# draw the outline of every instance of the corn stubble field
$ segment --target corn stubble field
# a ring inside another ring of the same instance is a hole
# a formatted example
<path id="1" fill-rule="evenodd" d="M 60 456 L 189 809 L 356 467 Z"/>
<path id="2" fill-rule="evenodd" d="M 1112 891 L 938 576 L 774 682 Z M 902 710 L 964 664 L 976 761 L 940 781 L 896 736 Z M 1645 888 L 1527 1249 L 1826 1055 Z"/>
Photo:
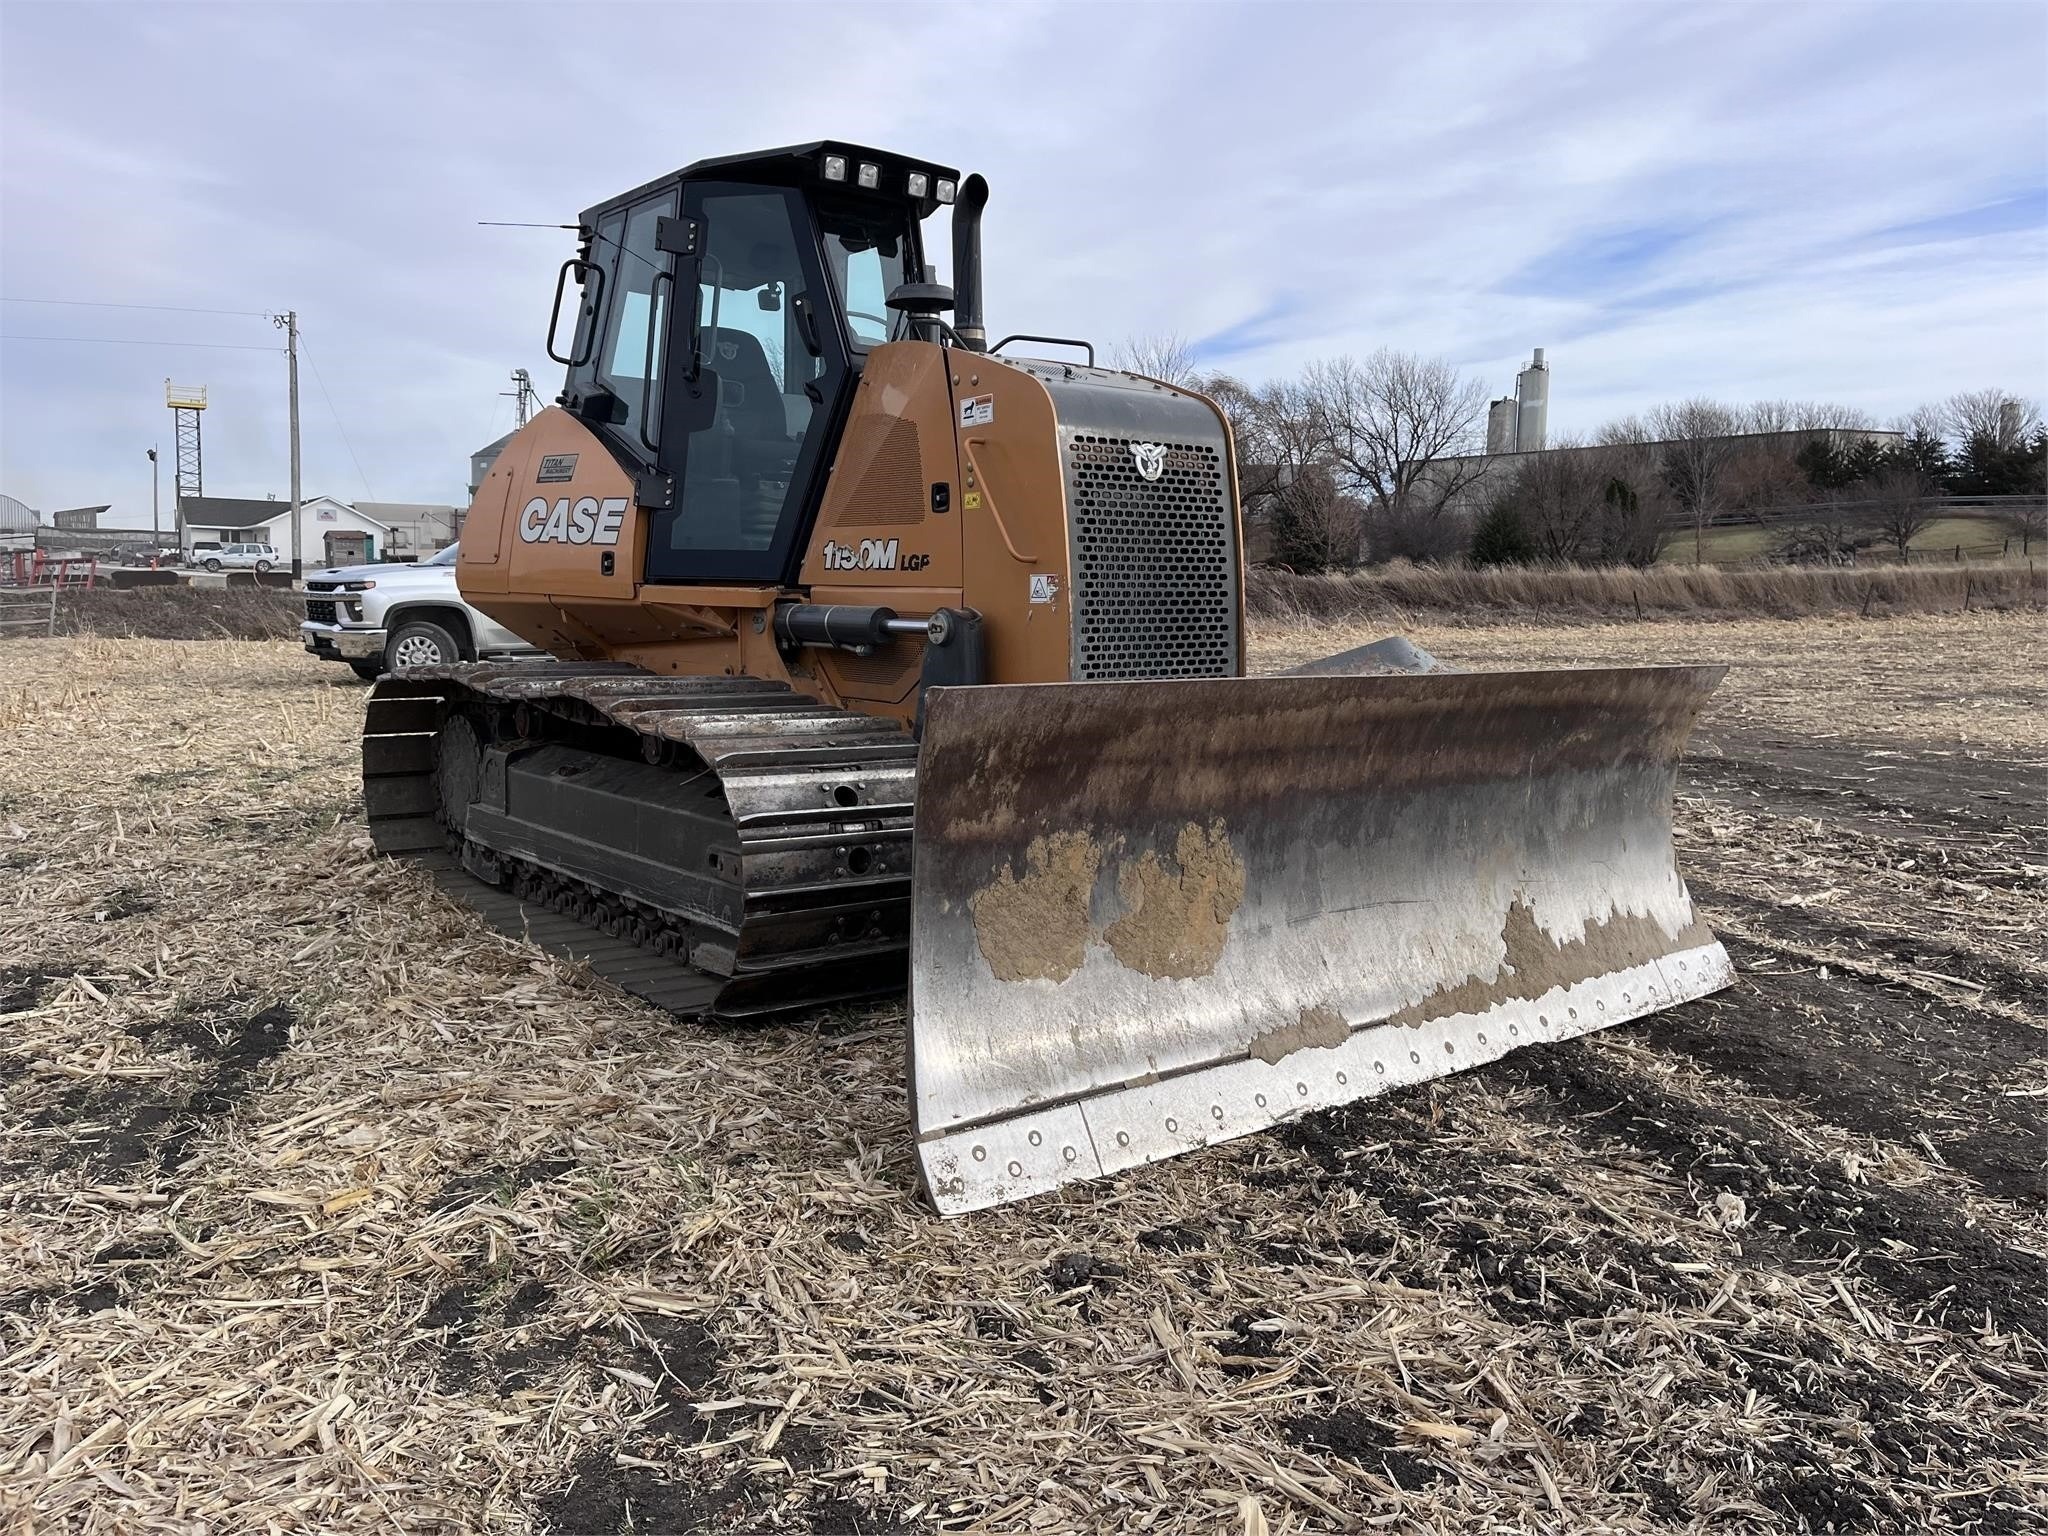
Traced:
<path id="1" fill-rule="evenodd" d="M 17 1531 L 1150 1531 L 2035 1530 L 2048 1518 L 2048 1213 L 2043 1209 L 2044 711 L 2037 618 L 1980 616 L 1415 631 L 1448 661 L 1482 667 L 1692 658 L 1738 662 L 1696 744 L 1680 799 L 1680 858 L 1744 976 L 1733 991 L 1656 1018 L 1027 1204 L 942 1223 L 915 1200 L 896 1008 L 728 1033 L 679 1023 L 483 926 L 418 875 L 370 857 L 353 774 L 364 690 L 279 642 L 64 639 L 0 649 L 0 1496 Z M 1385 631 L 1267 628 L 1257 658 L 1272 667 Z"/>

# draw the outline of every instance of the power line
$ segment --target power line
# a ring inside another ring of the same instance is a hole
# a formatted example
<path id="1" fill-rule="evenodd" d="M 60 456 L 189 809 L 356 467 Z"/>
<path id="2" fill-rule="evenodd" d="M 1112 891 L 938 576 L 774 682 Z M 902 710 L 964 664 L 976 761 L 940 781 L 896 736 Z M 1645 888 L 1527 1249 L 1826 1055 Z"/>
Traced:
<path id="1" fill-rule="evenodd" d="M 94 344 L 111 344 L 227 350 L 241 350 L 277 353 L 281 348 L 250 345 L 147 340 L 143 339 L 38 335 L 11 333 L 0 333 L 0 340 L 17 341 L 41 341 Z"/>
<path id="2" fill-rule="evenodd" d="M 342 438 L 367 492 L 373 501 L 377 499 L 376 494 L 368 479 L 317 366 L 306 346 L 302 329 L 299 334 L 300 354 L 305 358 L 313 373 L 338 431 Z"/>
<path id="3" fill-rule="evenodd" d="M 144 304 L 42 299 L 0 298 L 0 302 L 36 305 L 101 308 L 268 318 L 263 312 L 250 312 L 219 309 Z"/>

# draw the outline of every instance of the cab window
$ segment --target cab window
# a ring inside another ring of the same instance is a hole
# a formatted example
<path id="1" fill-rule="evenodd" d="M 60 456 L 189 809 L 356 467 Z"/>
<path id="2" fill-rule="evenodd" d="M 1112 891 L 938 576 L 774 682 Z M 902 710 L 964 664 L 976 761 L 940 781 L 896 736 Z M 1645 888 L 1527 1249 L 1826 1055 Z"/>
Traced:
<path id="1" fill-rule="evenodd" d="M 885 307 L 888 295 L 900 284 L 914 279 L 907 260 L 908 243 L 902 221 L 855 210 L 827 210 L 824 219 L 826 257 L 845 312 L 849 341 L 859 352 L 887 341 L 896 333 L 896 316 Z"/>
<path id="2" fill-rule="evenodd" d="M 609 253 L 611 278 L 605 302 L 607 313 L 602 345 L 597 350 L 597 380 L 620 402 L 613 410 L 613 423 L 628 440 L 636 439 L 641 431 L 643 402 L 653 408 L 659 365 L 662 312 L 670 283 L 656 281 L 669 275 L 671 258 L 655 249 L 656 221 L 676 211 L 673 190 L 633 206 L 621 219 L 607 220 L 618 248 Z"/>

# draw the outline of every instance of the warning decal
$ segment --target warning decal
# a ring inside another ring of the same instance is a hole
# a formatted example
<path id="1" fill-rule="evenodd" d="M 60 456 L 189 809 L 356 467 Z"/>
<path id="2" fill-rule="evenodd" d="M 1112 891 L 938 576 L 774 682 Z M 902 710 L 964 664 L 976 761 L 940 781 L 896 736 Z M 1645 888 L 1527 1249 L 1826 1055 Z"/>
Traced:
<path id="1" fill-rule="evenodd" d="M 959 403 L 959 424 L 962 428 L 992 424 L 995 413 L 995 402 L 992 393 L 962 399 Z"/>

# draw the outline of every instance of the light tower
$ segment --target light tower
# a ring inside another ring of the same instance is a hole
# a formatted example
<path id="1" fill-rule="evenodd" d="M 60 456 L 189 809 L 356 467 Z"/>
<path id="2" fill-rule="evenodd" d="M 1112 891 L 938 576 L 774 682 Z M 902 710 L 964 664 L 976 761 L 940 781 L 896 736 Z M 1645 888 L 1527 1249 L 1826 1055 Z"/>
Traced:
<path id="1" fill-rule="evenodd" d="M 174 505 L 180 508 L 179 523 L 183 525 L 182 503 L 188 495 L 195 498 L 203 495 L 201 436 L 201 414 L 208 404 L 206 387 L 177 385 L 165 379 L 166 403 L 173 413 L 175 440 Z"/>

